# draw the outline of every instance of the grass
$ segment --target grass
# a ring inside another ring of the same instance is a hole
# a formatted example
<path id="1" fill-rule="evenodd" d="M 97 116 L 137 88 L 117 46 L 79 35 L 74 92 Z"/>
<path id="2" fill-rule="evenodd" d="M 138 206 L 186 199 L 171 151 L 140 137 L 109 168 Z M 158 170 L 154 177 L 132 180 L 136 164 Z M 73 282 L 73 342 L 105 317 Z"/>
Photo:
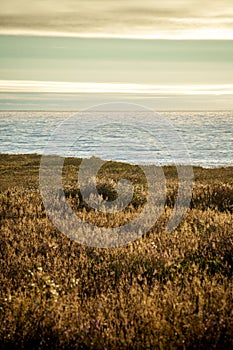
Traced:
<path id="1" fill-rule="evenodd" d="M 1 224 L 0 247 L 0 281 L 1 285 L 0 300 L 0 349 L 7 349 L 233 349 L 233 227 L 232 213 L 233 197 L 233 168 L 204 169 L 194 168 L 195 182 L 191 205 L 184 219 L 172 233 L 167 233 L 165 228 L 175 202 L 177 191 L 177 176 L 175 167 L 164 167 L 168 188 L 165 208 L 157 223 L 145 236 L 120 248 L 104 249 L 87 247 L 70 240 L 56 229 L 46 215 L 38 189 L 38 174 L 40 155 L 0 155 L 0 220 Z M 87 207 L 83 201 L 77 183 L 77 172 L 81 159 L 67 158 L 63 170 L 63 183 L 67 200 L 80 217 L 101 226 L 120 225 L 138 214 L 145 203 L 147 190 L 145 178 L 138 167 L 110 162 L 100 171 L 98 183 L 99 192 L 104 198 L 115 199 L 114 184 L 122 177 L 131 179 L 135 189 L 132 204 L 121 213 L 113 214 L 101 214 Z"/>

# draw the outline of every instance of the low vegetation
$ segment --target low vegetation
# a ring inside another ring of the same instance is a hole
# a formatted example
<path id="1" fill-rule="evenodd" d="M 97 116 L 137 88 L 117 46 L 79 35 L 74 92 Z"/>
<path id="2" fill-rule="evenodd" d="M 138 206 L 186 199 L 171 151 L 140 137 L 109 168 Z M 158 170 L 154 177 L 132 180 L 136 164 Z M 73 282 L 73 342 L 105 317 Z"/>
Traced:
<path id="1" fill-rule="evenodd" d="M 88 247 L 70 240 L 55 227 L 48 218 L 41 199 L 38 187 L 38 171 L 40 163 L 40 155 L 0 155 L 0 222 L 1 226 L 0 245 L 0 325 L 0 349 L 193 349 L 233 349 L 233 222 L 232 218 L 233 198 L 233 168 L 206 169 L 194 168 L 195 181 L 191 204 L 184 219 L 172 233 L 166 232 L 166 225 L 171 215 L 177 194 L 177 176 L 175 167 L 164 167 L 167 183 L 166 205 L 159 219 L 145 236 L 122 247 L 108 249 Z M 84 204 L 77 182 L 77 172 L 81 159 L 67 158 L 64 163 L 63 182 L 66 198 L 79 217 L 100 226 L 119 226 L 135 217 L 142 209 L 146 201 L 147 185 L 143 174 L 138 167 L 120 163 L 109 162 L 100 171 L 98 181 L 99 194 L 105 199 L 113 200 L 117 197 L 113 185 L 122 177 L 131 179 L 134 185 L 134 194 L 131 204 L 122 212 L 111 214 L 100 213 Z"/>

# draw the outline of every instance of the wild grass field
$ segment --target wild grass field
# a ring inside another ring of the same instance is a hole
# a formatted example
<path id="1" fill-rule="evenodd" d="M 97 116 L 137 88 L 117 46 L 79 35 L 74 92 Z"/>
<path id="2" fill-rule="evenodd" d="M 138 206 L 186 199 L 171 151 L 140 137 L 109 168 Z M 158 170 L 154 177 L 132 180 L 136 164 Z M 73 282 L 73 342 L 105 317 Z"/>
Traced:
<path id="1" fill-rule="evenodd" d="M 177 176 L 175 167 L 164 167 L 167 183 L 167 193 L 166 204 L 162 214 L 154 226 L 145 236 L 120 248 L 103 249 L 84 246 L 68 239 L 64 234 L 60 233 L 48 218 L 41 199 L 38 187 L 38 171 L 40 163 L 40 155 L 6 155 L 0 154 L 0 222 L 1 226 L 0 245 L 0 349 L 185 349 L 233 349 L 233 167 L 212 169 L 194 168 L 195 181 L 191 203 L 184 219 L 172 233 L 166 233 L 166 224 L 172 212 L 177 193 Z M 83 201 L 77 183 L 77 175 L 80 159 L 67 158 L 63 170 L 63 183 L 67 200 L 79 217 L 100 226 L 119 225 L 136 216 L 145 204 L 147 188 L 143 174 L 137 166 L 110 162 L 105 165 L 99 175 L 98 187 L 100 195 L 111 200 L 115 198 L 114 185 L 120 177 L 132 179 L 135 190 L 131 205 L 122 213 L 104 215 L 88 208 Z"/>

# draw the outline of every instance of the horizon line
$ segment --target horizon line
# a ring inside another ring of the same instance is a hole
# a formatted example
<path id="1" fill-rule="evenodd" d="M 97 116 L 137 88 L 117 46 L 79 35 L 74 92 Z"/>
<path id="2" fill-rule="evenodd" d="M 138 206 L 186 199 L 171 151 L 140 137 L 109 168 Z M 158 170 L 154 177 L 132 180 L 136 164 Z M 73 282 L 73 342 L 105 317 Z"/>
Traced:
<path id="1" fill-rule="evenodd" d="M 77 113 L 82 112 L 82 113 L 86 111 L 89 112 L 86 108 L 81 109 L 63 110 L 37 109 L 1 109 L 0 107 L 0 113 L 9 112 L 33 112 L 40 113 L 47 112 L 52 113 L 50 112 L 61 113 Z M 192 112 L 190 113 L 205 112 L 207 113 L 212 112 L 233 112 L 233 108 L 231 109 L 203 109 L 170 109 L 164 110 L 166 109 L 157 109 L 149 110 L 147 111 L 154 112 L 164 113 L 183 112 Z M 129 112 L 131 111 L 125 110 L 113 110 L 115 111 L 109 110 L 104 111 L 105 112 Z M 140 110 L 136 112 L 138 113 L 143 113 L 146 111 L 140 111 Z M 100 112 L 102 113 L 103 111 L 94 110 L 96 112 Z M 132 110 L 131 112 L 135 112 L 135 111 Z"/>

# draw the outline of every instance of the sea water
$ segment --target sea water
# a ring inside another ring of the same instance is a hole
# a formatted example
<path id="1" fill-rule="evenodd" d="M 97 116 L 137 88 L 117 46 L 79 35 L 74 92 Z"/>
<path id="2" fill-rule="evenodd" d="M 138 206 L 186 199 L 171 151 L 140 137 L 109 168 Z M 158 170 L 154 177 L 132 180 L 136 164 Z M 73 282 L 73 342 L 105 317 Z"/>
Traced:
<path id="1" fill-rule="evenodd" d="M 167 165 L 172 164 L 190 164 L 205 167 L 233 166 L 233 111 L 199 112 L 185 112 L 159 112 L 160 117 L 169 120 L 187 152 L 187 157 L 177 155 L 174 159 L 175 148 L 172 143 L 171 134 L 168 144 L 164 133 L 162 142 L 156 142 L 156 132 L 149 133 L 141 127 L 136 127 L 143 124 L 143 113 L 135 113 L 134 124 L 127 123 L 127 112 L 124 118 L 124 122 L 117 123 L 118 119 L 116 114 L 116 124 L 108 123 L 99 126 L 99 118 L 95 118 L 94 112 L 88 129 L 83 127 L 83 131 L 80 135 L 82 121 L 72 127 L 75 134 L 77 130 L 77 139 L 71 146 L 68 141 L 70 136 L 65 127 L 63 131 L 63 141 L 56 149 L 56 153 L 62 156 L 69 156 L 89 158 L 95 156 L 107 160 L 113 160 L 141 164 Z M 42 154 L 47 151 L 46 146 L 58 127 L 74 113 L 69 112 L 7 111 L 0 111 L 0 153 L 17 154 L 26 154 L 33 153 Z"/>

